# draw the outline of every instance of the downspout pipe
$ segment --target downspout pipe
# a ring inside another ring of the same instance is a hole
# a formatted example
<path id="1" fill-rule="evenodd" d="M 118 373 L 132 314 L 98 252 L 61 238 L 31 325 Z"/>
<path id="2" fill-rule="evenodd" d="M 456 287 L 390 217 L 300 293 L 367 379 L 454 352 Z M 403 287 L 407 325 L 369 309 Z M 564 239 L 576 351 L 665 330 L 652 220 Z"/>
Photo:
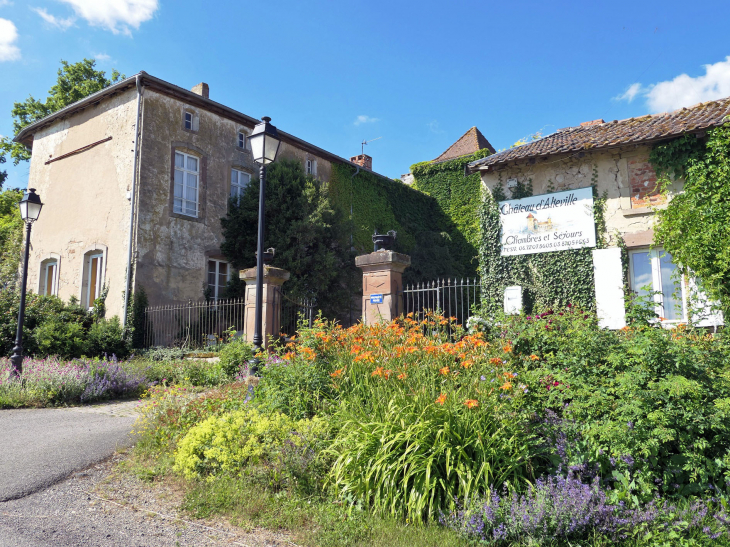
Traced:
<path id="1" fill-rule="evenodd" d="M 134 140 L 134 150 L 133 169 L 131 187 L 129 232 L 128 243 L 128 251 L 124 297 L 124 303 L 122 323 L 126 328 L 129 305 L 132 277 L 131 267 L 132 263 L 134 226 L 136 199 L 136 187 L 138 166 L 139 146 L 141 135 L 140 119 L 142 94 L 143 88 L 141 80 L 141 74 L 137 74 L 136 79 L 137 99 L 135 129 Z"/>

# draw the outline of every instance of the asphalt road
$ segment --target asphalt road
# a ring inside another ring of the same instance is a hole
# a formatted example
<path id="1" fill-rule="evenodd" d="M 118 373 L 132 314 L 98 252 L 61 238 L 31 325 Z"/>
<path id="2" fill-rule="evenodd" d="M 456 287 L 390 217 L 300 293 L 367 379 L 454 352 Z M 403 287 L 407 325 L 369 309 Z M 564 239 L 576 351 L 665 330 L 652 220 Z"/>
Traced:
<path id="1" fill-rule="evenodd" d="M 87 467 L 111 456 L 117 449 L 130 445 L 132 441 L 130 434 L 135 418 L 132 404 L 124 403 L 120 405 L 107 405 L 62 409 L 40 409 L 0 410 L 0 459 L 2 471 L 0 475 L 0 502 L 22 498 L 45 489 L 69 476 L 73 472 Z"/>

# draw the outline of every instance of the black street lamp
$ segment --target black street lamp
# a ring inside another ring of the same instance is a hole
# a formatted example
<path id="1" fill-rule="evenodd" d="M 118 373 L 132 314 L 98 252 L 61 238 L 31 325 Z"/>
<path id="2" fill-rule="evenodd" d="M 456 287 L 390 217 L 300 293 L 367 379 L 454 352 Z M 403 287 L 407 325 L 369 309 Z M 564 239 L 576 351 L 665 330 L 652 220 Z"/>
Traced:
<path id="1" fill-rule="evenodd" d="M 22 372 L 22 363 L 23 359 L 22 350 L 22 338 L 25 308 L 30 241 L 32 223 L 38 219 L 43 205 L 39 196 L 35 193 L 35 189 L 31 188 L 24 195 L 22 200 L 18 203 L 22 220 L 26 223 L 26 242 L 24 258 L 20 303 L 19 309 L 16 342 L 11 359 L 12 368 L 11 373 L 11 377 L 18 377 Z"/>
<path id="2" fill-rule="evenodd" d="M 261 123 L 256 125 L 249 139 L 253 155 L 253 160 L 260 165 L 260 182 L 258 224 L 257 258 L 256 298 L 255 305 L 255 321 L 253 342 L 257 352 L 261 351 L 263 346 L 262 323 L 264 248 L 265 185 L 266 166 L 275 161 L 280 145 L 280 141 L 276 127 L 270 124 L 271 117 L 264 116 Z"/>

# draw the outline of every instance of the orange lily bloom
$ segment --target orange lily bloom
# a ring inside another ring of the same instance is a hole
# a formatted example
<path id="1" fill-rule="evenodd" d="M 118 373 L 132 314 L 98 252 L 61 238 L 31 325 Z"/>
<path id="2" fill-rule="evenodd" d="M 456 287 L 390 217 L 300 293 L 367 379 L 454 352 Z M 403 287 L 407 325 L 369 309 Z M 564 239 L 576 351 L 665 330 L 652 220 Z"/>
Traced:
<path id="1" fill-rule="evenodd" d="M 442 405 L 445 403 L 447 396 L 446 394 L 440 394 L 440 396 L 436 399 L 435 403 Z"/>

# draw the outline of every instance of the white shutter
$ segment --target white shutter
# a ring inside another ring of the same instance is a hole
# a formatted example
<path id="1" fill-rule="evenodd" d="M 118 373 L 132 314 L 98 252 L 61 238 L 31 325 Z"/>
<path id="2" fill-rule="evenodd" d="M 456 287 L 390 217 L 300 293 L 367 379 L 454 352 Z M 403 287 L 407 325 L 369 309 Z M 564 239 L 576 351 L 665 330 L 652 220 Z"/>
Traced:
<path id="1" fill-rule="evenodd" d="M 193 117 L 193 131 L 198 131 L 199 129 L 199 116 L 196 114 L 194 114 Z"/>
<path id="2" fill-rule="evenodd" d="M 702 290 L 694 278 L 690 278 L 688 283 L 689 287 L 688 295 L 688 308 L 692 315 L 691 321 L 695 326 L 702 327 L 714 327 L 724 325 L 724 318 L 722 312 L 719 310 L 716 302 L 712 302 Z"/>
<path id="3" fill-rule="evenodd" d="M 592 250 L 597 312 L 600 328 L 619 329 L 626 326 L 624 301 L 623 278 L 623 273 L 620 248 L 611 248 L 607 249 L 596 249 Z"/>
<path id="4" fill-rule="evenodd" d="M 317 174 L 317 162 L 315 159 L 313 162 L 313 174 L 316 178 Z"/>

